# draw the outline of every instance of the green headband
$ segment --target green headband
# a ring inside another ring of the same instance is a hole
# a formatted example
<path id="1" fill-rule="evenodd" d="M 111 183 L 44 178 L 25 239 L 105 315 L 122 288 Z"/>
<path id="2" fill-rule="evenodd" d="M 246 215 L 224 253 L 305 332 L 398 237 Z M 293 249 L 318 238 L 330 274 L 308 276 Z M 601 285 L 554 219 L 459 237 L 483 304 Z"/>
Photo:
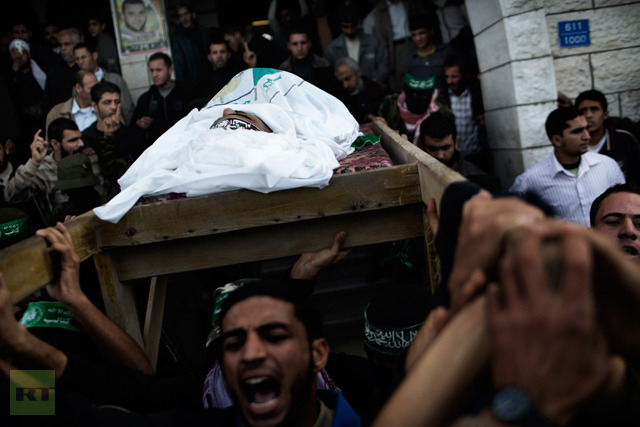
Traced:
<path id="1" fill-rule="evenodd" d="M 405 83 L 410 89 L 417 90 L 426 90 L 434 88 L 435 76 L 432 76 L 428 78 L 424 79 L 417 78 L 412 76 L 407 72 L 405 75 Z"/>
<path id="2" fill-rule="evenodd" d="M 84 332 L 81 326 L 73 316 L 60 302 L 41 301 L 39 302 L 30 302 L 20 321 L 20 323 L 28 328 L 39 327 L 55 327 L 80 332 Z"/>
<path id="3" fill-rule="evenodd" d="M 0 224 L 0 239 L 6 238 L 20 234 L 27 231 L 30 228 L 29 223 L 29 218 L 30 217 L 27 216 L 11 221 Z"/>

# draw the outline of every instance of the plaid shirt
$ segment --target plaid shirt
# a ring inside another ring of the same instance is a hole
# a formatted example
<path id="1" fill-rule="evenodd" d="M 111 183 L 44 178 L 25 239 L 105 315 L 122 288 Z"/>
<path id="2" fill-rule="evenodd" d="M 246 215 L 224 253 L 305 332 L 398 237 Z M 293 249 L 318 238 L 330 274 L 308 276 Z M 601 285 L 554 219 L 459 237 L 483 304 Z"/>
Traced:
<path id="1" fill-rule="evenodd" d="M 471 92 L 467 87 L 460 96 L 455 95 L 452 91 L 449 90 L 449 96 L 451 105 L 451 109 L 454 115 L 456 128 L 459 139 L 459 145 L 458 149 L 463 157 L 469 154 L 475 153 L 480 151 L 478 139 L 478 126 L 473 116 L 471 100 Z"/>

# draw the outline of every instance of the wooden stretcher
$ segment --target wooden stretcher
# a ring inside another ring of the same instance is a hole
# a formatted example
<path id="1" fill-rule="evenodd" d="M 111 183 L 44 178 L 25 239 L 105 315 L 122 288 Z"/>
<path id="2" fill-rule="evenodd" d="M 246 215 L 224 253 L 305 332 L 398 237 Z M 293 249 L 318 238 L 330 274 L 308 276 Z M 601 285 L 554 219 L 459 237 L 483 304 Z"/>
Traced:
<path id="1" fill-rule="evenodd" d="M 240 190 L 133 207 L 117 224 L 102 221 L 89 211 L 66 224 L 73 238 L 76 249 L 82 260 L 93 257 L 98 272 L 107 315 L 118 324 L 143 346 L 155 367 L 162 323 L 167 278 L 169 274 L 294 255 L 327 247 L 337 231 L 345 230 L 349 233 L 344 246 L 351 247 L 424 236 L 429 276 L 424 284 L 434 290 L 440 281 L 433 238 L 426 215 L 427 201 L 432 197 L 439 201 L 446 185 L 464 178 L 402 138 L 381 121 L 371 125 L 396 166 L 335 176 L 324 189 L 302 188 L 264 194 L 246 190 Z M 56 275 L 56 264 L 46 250 L 45 239 L 32 237 L 0 251 L 0 267 L 15 303 L 53 280 Z M 130 280 L 150 277 L 151 285 L 147 310 L 142 327 L 135 304 Z"/>

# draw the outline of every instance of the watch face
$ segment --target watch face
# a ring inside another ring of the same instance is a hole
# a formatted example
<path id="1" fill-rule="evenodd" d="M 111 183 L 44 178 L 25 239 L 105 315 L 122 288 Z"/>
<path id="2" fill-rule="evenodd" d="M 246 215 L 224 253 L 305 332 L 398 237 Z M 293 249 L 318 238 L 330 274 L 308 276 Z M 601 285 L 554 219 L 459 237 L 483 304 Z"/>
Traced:
<path id="1" fill-rule="evenodd" d="M 494 397 L 492 404 L 492 410 L 495 416 L 499 419 L 506 422 L 515 422 L 524 420 L 527 416 L 531 407 L 531 403 L 527 395 L 520 389 L 516 387 L 508 387 L 499 391 Z"/>

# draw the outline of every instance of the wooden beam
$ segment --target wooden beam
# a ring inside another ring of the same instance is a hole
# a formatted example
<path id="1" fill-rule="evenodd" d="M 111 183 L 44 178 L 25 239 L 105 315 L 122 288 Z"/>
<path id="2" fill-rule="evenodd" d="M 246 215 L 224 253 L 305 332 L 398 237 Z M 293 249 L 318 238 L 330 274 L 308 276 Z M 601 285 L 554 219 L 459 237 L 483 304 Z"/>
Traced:
<path id="1" fill-rule="evenodd" d="M 264 194 L 247 190 L 240 190 L 147 205 L 136 206 L 116 224 L 104 222 L 96 226 L 97 238 L 100 247 L 127 246 L 223 233 L 242 229 L 293 222 L 342 214 L 374 210 L 420 201 L 420 191 L 416 165 L 393 167 L 335 176 L 327 187 L 322 189 L 312 188 L 301 188 Z"/>
<path id="2" fill-rule="evenodd" d="M 423 203 L 427 204 L 430 197 L 433 197 L 438 205 L 445 188 L 451 183 L 458 181 L 465 181 L 464 177 L 400 136 L 396 131 L 394 131 L 381 121 L 373 121 L 372 128 L 381 135 L 381 142 L 395 163 L 413 164 L 417 163 L 420 180 L 420 186 Z"/>
<path id="3" fill-rule="evenodd" d="M 119 280 L 114 267 L 113 261 L 107 254 L 96 254 L 94 257 L 96 268 L 100 282 L 101 291 L 107 316 L 122 328 L 126 332 L 144 349 L 144 343 L 142 337 L 136 304 L 134 295 L 130 285 Z"/>
<path id="4" fill-rule="evenodd" d="M 341 230 L 346 230 L 348 235 L 345 245 L 350 247 L 423 236 L 423 224 L 421 210 L 422 205 L 418 203 L 399 207 L 317 219 L 237 231 L 215 235 L 129 247 L 121 247 L 110 251 L 117 269 L 118 276 L 121 281 L 227 265 L 294 255 L 330 246 L 336 233 Z"/>
<path id="5" fill-rule="evenodd" d="M 143 330 L 144 347 L 154 372 L 156 369 L 159 350 L 159 346 L 162 329 L 164 311 L 168 278 L 167 276 L 154 277 L 151 280 Z"/>
<path id="6" fill-rule="evenodd" d="M 47 243 L 44 238 L 33 236 L 0 251 L 0 269 L 11 293 L 13 303 L 17 302 L 47 284 L 57 279 L 59 272 L 59 261 L 52 261 L 52 254 L 47 251 Z M 81 260 L 85 260 L 98 252 L 94 231 L 94 224 L 96 220 L 92 210 L 65 223 L 72 237 L 77 252 Z"/>

